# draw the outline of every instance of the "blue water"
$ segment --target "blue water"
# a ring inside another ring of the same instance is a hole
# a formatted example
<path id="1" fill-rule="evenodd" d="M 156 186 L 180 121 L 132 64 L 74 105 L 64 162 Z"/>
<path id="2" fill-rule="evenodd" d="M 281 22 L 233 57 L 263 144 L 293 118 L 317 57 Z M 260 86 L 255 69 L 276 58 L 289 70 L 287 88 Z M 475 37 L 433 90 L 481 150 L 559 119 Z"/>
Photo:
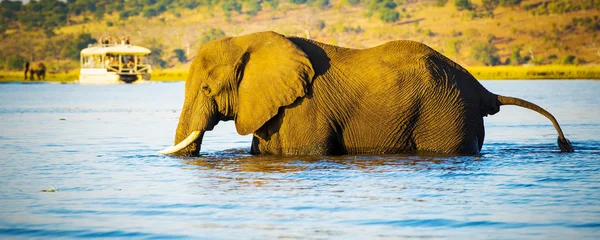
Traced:
<path id="1" fill-rule="evenodd" d="M 253 156 L 247 154 L 251 137 L 237 135 L 232 122 L 223 122 L 205 136 L 202 149 L 204 156 L 196 158 L 176 158 L 155 153 L 171 144 L 183 100 L 184 83 L 94 86 L 63 84 L 0 84 L 0 238 L 121 238 L 270 239 L 274 238 L 347 239 L 449 238 L 454 239 L 599 239 L 600 232 L 600 81 L 483 81 L 484 86 L 495 93 L 525 98 L 540 105 L 555 115 L 577 152 L 569 154 L 560 153 L 556 144 L 556 133 L 549 121 L 539 114 L 512 106 L 502 107 L 500 113 L 486 118 L 486 137 L 481 156 L 395 155 L 377 156 L 297 157 Z"/>

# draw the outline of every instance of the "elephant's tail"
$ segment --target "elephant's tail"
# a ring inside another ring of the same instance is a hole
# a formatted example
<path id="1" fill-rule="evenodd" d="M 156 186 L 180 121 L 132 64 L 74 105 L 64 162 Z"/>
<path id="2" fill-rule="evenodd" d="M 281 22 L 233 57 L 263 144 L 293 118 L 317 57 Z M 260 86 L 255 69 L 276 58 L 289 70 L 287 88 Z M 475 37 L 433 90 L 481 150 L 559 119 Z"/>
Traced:
<path id="1" fill-rule="evenodd" d="M 565 138 L 560 126 L 554 116 L 547 111 L 535 104 L 519 98 L 503 96 L 498 95 L 498 101 L 503 105 L 514 105 L 526 108 L 537 112 L 541 114 L 550 119 L 553 124 L 559 135 L 558 140 L 558 144 L 561 152 L 573 152 L 574 150 L 569 140 Z"/>

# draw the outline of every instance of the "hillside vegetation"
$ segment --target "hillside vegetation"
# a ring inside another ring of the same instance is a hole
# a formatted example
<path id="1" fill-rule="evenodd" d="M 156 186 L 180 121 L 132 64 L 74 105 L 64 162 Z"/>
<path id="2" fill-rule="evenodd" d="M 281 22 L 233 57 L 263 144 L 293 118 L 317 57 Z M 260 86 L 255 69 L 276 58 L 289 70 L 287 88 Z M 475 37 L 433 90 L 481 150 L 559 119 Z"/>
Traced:
<path id="1" fill-rule="evenodd" d="M 219 37 L 241 35 L 259 31 L 271 30 L 287 35 L 300 36 L 335 45 L 354 48 L 368 48 L 391 40 L 404 39 L 423 42 L 465 66 L 528 65 L 597 65 L 600 61 L 600 0 L 344 0 L 124 0 L 113 1 L 69 0 L 65 2 L 56 0 L 39 0 L 23 4 L 17 1 L 0 1 L 0 70 L 19 70 L 25 60 L 45 61 L 53 73 L 78 69 L 79 50 L 104 38 L 120 39 L 125 36 L 130 37 L 133 44 L 144 46 L 151 49 L 155 67 L 166 69 L 186 69 L 201 44 Z"/>

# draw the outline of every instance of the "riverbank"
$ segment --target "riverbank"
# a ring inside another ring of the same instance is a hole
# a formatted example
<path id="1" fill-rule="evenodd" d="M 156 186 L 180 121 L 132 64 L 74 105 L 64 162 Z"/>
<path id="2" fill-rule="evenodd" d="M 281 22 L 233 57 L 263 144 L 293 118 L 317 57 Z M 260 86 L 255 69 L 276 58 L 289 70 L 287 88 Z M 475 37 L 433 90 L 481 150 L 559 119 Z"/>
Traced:
<path id="1" fill-rule="evenodd" d="M 554 65 L 546 65 L 542 66 L 501 66 L 487 67 L 483 66 L 479 67 L 467 67 L 465 68 L 479 80 L 501 80 L 512 79 L 525 80 L 548 79 L 600 79 L 600 65 L 586 66 Z M 151 79 L 154 81 L 186 81 L 188 69 L 167 69 L 165 70 L 153 70 Z M 71 83 L 76 81 L 79 75 L 78 71 L 73 71 L 66 73 L 47 73 L 44 82 L 52 82 Z M 0 82 L 33 82 L 39 80 L 24 80 L 23 72 L 0 71 Z"/>

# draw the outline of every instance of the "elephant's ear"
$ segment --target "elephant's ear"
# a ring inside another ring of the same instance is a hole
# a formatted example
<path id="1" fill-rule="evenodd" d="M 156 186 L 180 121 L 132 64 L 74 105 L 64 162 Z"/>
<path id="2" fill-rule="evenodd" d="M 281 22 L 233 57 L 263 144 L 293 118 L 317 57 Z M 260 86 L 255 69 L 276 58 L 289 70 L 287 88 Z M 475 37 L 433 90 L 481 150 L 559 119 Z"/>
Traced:
<path id="1" fill-rule="evenodd" d="M 297 46 L 282 35 L 272 32 L 262 32 L 234 38 L 231 41 L 245 49 L 238 71 L 240 81 L 238 87 L 238 106 L 235 120 L 237 132 L 243 136 L 257 130 L 269 120 L 278 113 L 280 107 L 292 104 L 296 99 L 305 95 L 307 91 L 307 87 L 312 81 L 314 74 L 313 67 L 306 54 Z"/>

